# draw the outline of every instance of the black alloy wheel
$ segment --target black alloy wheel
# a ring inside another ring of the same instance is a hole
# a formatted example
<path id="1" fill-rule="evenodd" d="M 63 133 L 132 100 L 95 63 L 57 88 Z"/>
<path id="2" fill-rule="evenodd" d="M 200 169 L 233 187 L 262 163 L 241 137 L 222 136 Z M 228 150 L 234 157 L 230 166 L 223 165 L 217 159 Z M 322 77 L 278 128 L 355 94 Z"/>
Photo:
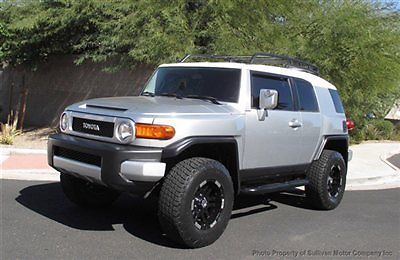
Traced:
<path id="1" fill-rule="evenodd" d="M 191 207 L 194 223 L 197 228 L 201 230 L 206 230 L 211 228 L 215 226 L 222 211 L 224 207 L 224 194 L 223 189 L 220 183 L 216 180 L 204 180 L 199 186 L 192 201 Z"/>

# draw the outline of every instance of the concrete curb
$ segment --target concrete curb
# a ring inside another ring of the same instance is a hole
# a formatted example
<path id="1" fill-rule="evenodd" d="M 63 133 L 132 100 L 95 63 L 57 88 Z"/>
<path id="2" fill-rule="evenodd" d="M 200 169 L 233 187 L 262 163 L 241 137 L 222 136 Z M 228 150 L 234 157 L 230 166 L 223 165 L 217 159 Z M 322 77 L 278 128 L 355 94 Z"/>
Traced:
<path id="1" fill-rule="evenodd" d="M 400 188 L 400 169 L 388 161 L 386 160 L 392 156 L 392 155 L 400 153 L 400 149 L 398 150 L 385 153 L 380 156 L 380 160 L 382 161 L 390 167 L 395 170 L 395 174 L 388 176 L 371 177 L 352 179 L 347 179 L 346 190 L 366 190 L 375 189 Z M 1 170 L 0 179 L 28 180 L 29 181 L 59 181 L 59 173 L 53 169 L 45 170 L 47 169 L 32 169 L 34 170 L 25 169 L 23 170 Z M 12 148 L 0 146 L 0 155 L 10 156 L 11 155 L 46 155 L 48 150 L 40 149 L 34 149 Z"/>
<path id="2" fill-rule="evenodd" d="M 377 185 L 391 183 L 399 183 L 400 185 L 400 175 L 396 174 L 394 175 L 387 176 L 371 177 L 363 178 L 351 179 L 347 179 L 347 183 L 346 184 L 354 186 L 374 185 Z"/>
<path id="3" fill-rule="evenodd" d="M 346 184 L 346 190 L 374 190 L 385 189 L 400 188 L 400 176 L 398 175 L 394 175 L 390 176 L 380 177 L 364 178 L 358 179 L 348 180 Z"/>
<path id="4" fill-rule="evenodd" d="M 59 172 L 55 171 L 57 170 L 49 170 L 2 170 L 0 175 L 0 179 L 18 180 L 37 181 L 59 181 Z"/>
<path id="5" fill-rule="evenodd" d="M 47 155 L 47 150 L 41 149 L 32 149 L 16 148 L 0 147 L 0 155 Z"/>
<path id="6" fill-rule="evenodd" d="M 400 175 L 394 175 L 392 176 L 378 177 L 366 178 L 352 179 L 348 179 L 346 185 L 346 190 L 350 191 L 353 190 L 374 190 L 385 189 L 400 188 Z M 59 172 L 53 169 L 47 170 L 39 170 L 5 170 L 1 171 L 0 179 L 13 180 L 38 181 L 59 182 Z"/>
<path id="7" fill-rule="evenodd" d="M 389 184 L 373 185 L 366 185 L 358 186 L 346 185 L 346 191 L 359 191 L 376 190 L 395 189 L 400 188 L 400 183 L 387 183 Z"/>

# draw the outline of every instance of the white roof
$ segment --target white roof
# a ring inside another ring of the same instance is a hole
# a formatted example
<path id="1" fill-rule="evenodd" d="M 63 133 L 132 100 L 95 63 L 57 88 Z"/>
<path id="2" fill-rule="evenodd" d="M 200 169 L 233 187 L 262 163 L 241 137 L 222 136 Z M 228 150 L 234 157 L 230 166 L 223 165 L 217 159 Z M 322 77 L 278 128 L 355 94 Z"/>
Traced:
<path id="1" fill-rule="evenodd" d="M 327 81 L 317 76 L 307 72 L 302 71 L 296 68 L 285 68 L 276 66 L 272 66 L 255 64 L 251 64 L 230 62 L 185 62 L 181 63 L 177 63 L 163 64 L 159 67 L 203 67 L 226 68 L 245 69 L 249 70 L 258 71 L 276 74 L 293 77 L 301 78 L 310 82 L 315 86 L 324 88 L 335 89 L 336 91 L 336 87 Z"/>

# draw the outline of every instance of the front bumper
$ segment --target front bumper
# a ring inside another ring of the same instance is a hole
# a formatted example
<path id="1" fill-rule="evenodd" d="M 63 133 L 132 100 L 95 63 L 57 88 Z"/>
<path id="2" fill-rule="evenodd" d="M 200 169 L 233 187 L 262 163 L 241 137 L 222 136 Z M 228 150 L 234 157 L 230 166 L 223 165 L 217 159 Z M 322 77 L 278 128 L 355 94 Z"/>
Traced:
<path id="1" fill-rule="evenodd" d="M 143 194 L 150 190 L 165 174 L 165 163 L 160 162 L 162 153 L 162 150 L 158 148 L 147 148 L 124 145 L 115 144 L 62 134 L 50 135 L 48 141 L 48 161 L 49 165 L 61 172 L 66 173 L 122 191 L 127 191 L 138 194 Z"/>

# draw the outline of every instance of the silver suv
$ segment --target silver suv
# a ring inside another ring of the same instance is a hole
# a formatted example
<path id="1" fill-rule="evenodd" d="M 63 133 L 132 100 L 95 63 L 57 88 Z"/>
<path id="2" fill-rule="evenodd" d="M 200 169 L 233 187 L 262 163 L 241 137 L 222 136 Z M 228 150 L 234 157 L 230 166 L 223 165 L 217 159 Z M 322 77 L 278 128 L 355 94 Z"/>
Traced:
<path id="1" fill-rule="evenodd" d="M 61 134 L 50 135 L 48 145 L 48 164 L 61 172 L 61 185 L 67 197 L 80 206 L 97 207 L 110 205 L 122 191 L 147 197 L 152 194 L 158 199 L 158 214 L 161 226 L 168 237 L 188 247 L 201 247 L 211 244 L 221 236 L 229 221 L 235 197 L 240 194 L 255 195 L 286 190 L 304 185 L 306 196 L 316 208 L 327 210 L 337 207 L 343 196 L 346 181 L 347 163 L 351 158 L 351 153 L 348 149 L 348 133 L 344 110 L 337 91 L 333 85 L 318 76 L 318 69 L 309 63 L 285 56 L 261 53 L 251 56 L 222 56 L 188 55 L 178 63 L 160 65 L 144 87 L 140 96 L 103 98 L 88 100 L 67 107 L 60 119 Z M 217 62 L 199 62 L 200 59 L 214 60 Z"/>

